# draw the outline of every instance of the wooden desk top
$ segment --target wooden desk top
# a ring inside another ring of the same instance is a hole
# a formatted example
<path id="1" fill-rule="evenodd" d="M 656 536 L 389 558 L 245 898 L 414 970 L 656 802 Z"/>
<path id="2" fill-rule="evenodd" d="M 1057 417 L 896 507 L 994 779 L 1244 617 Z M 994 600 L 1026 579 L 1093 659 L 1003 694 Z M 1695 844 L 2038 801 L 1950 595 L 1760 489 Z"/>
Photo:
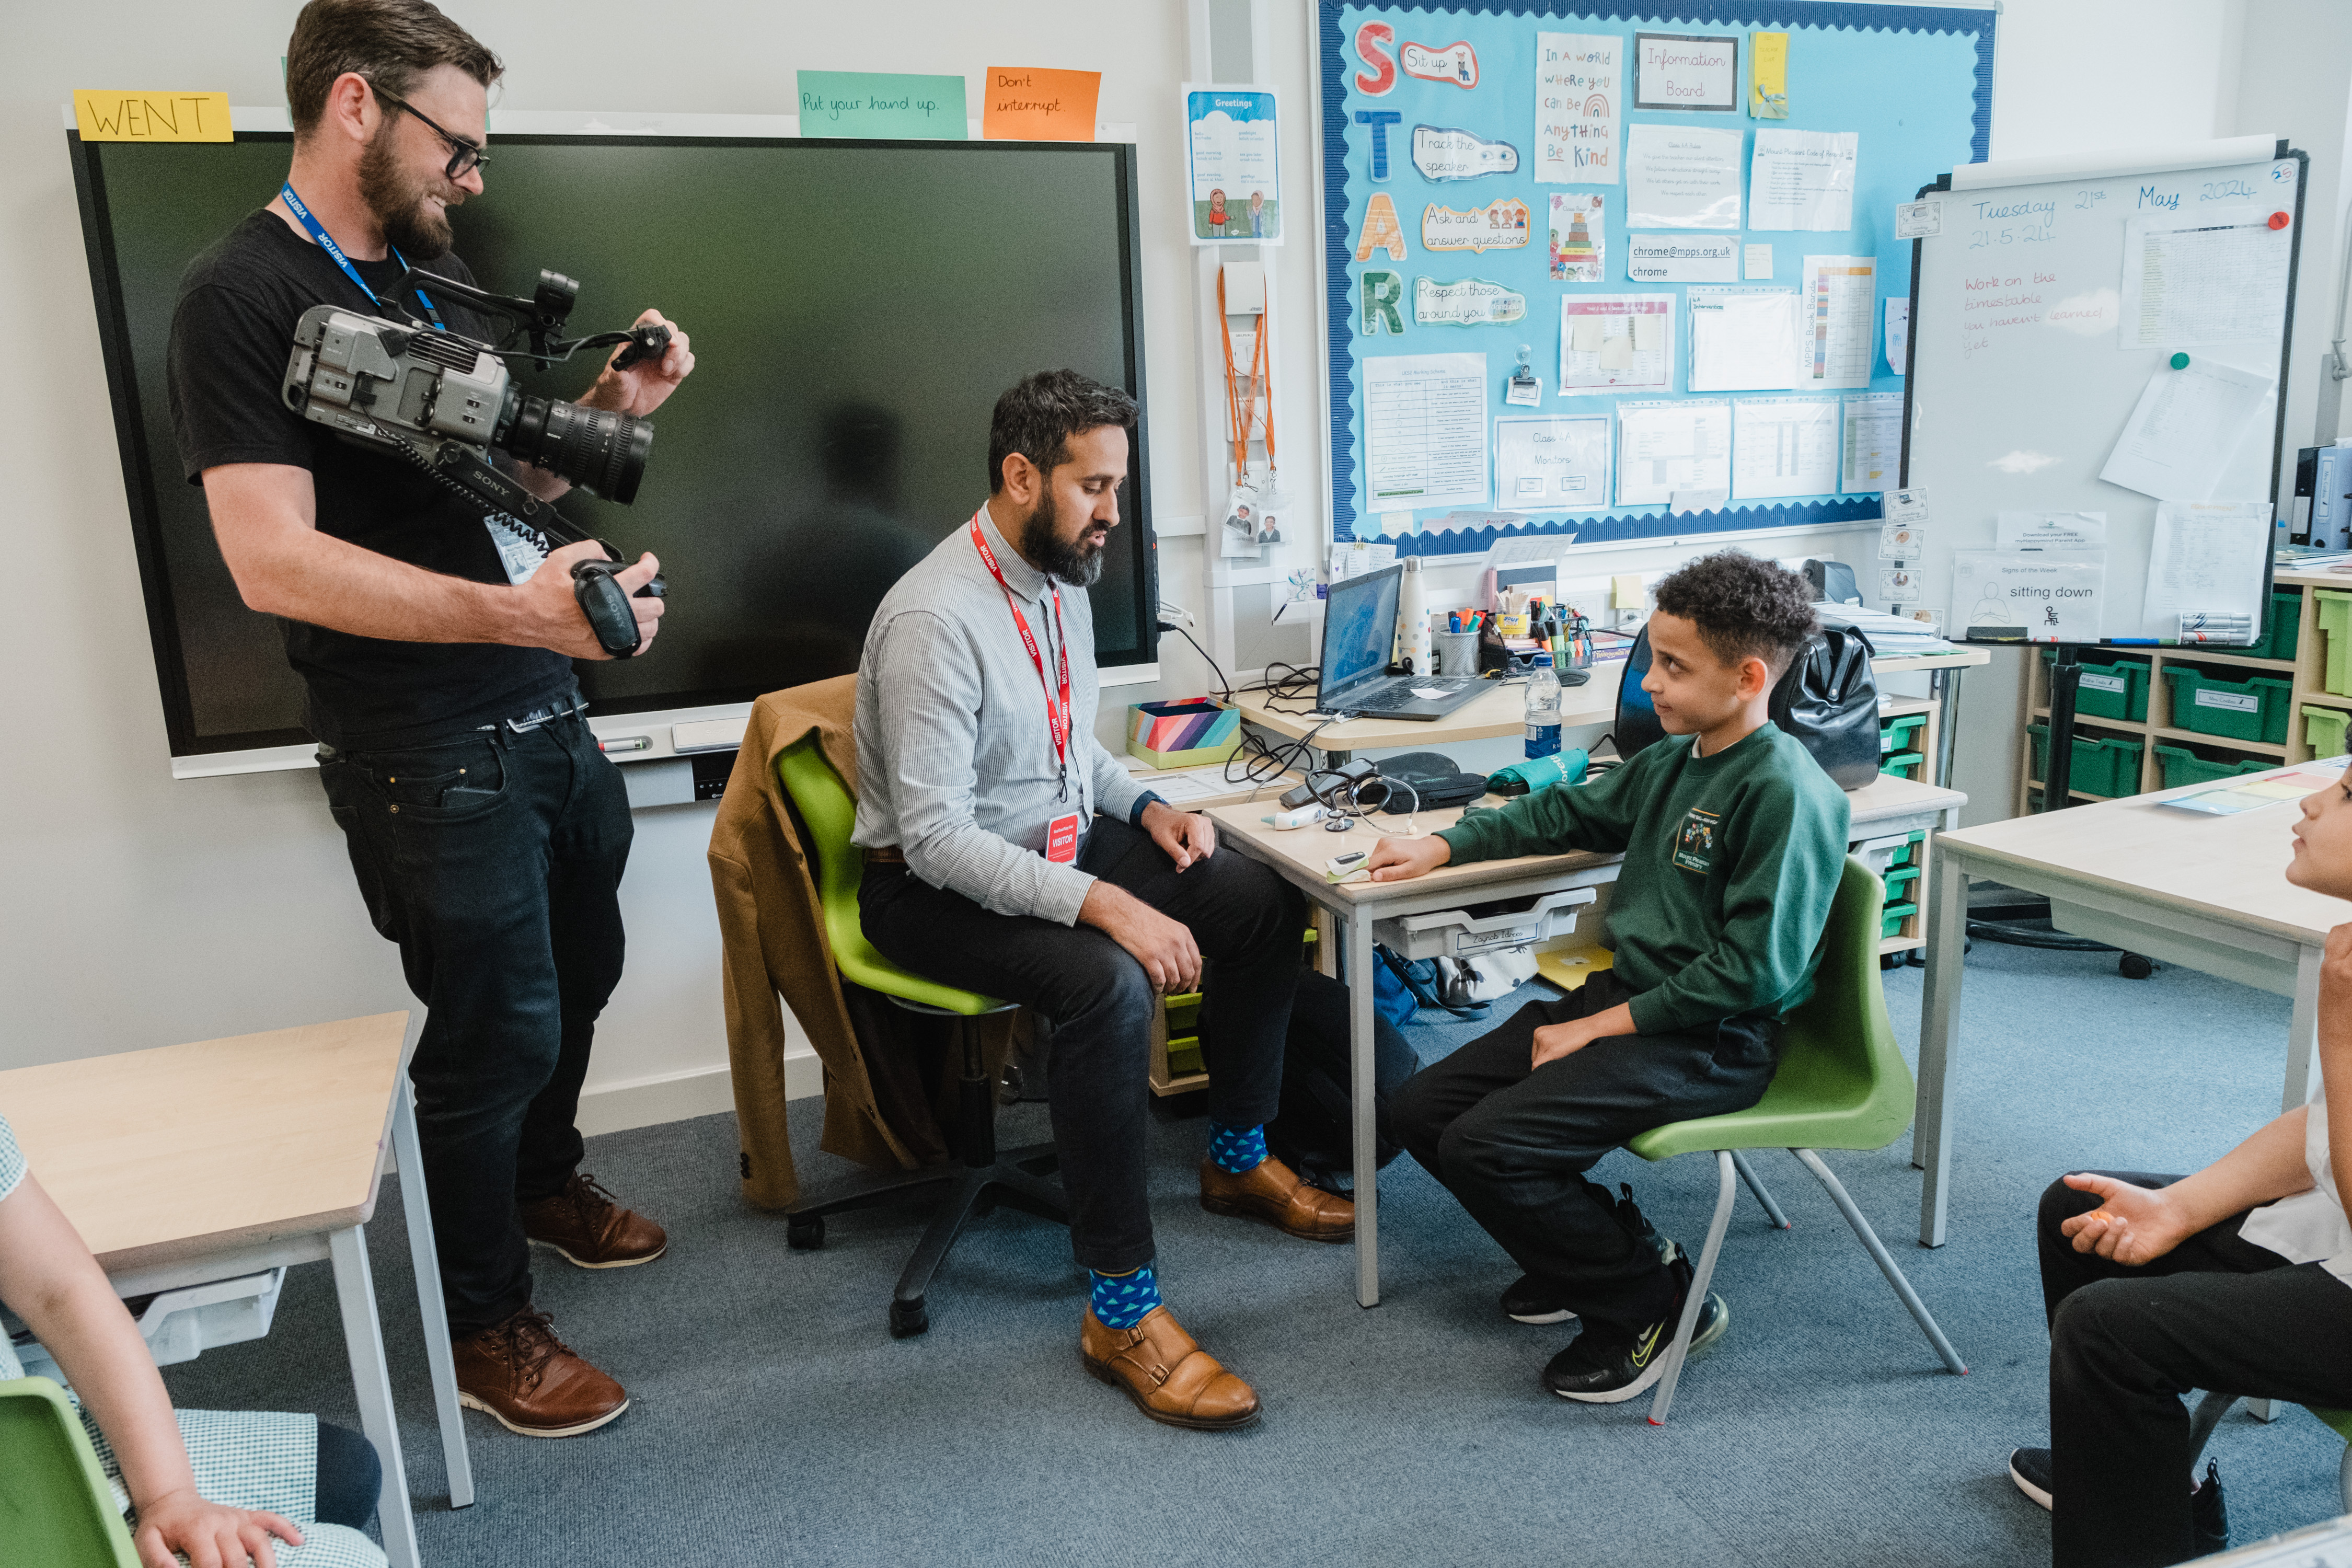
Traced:
<path id="1" fill-rule="evenodd" d="M 0 1104 L 33 1171 L 110 1272 L 176 1262 L 226 1248 L 365 1223 L 374 1208 L 380 1157 L 409 1015 L 401 1012 L 0 1072 Z"/>
<path id="2" fill-rule="evenodd" d="M 1353 720 L 1324 729 L 1315 742 L 1319 749 L 1344 751 L 1402 748 L 1437 748 L 1455 742 L 1520 734 L 1524 727 L 1524 686 L 1496 681 L 1493 689 L 1443 719 L 1430 722 L 1374 719 Z M 1565 729 L 1613 722 L 1624 660 L 1591 666 L 1590 680 L 1582 686 L 1562 687 L 1562 723 Z M 1234 702 L 1246 721 L 1290 739 L 1303 738 L 1322 721 L 1322 715 L 1309 712 L 1312 696 L 1277 709 L 1268 706 L 1266 693 L 1234 693 Z M 1990 663 L 1990 650 L 1970 646 L 1946 655 L 1876 658 L 1873 669 L 1881 673 L 1968 668 Z"/>
<path id="3" fill-rule="evenodd" d="M 2293 800 L 2227 817 L 2166 808 L 2152 803 L 2215 787 L 2203 784 L 1967 828 L 1937 836 L 1937 853 L 1963 856 L 1970 871 L 2000 879 L 2006 868 L 2021 873 L 2053 869 L 2065 880 L 2218 919 L 2309 945 L 2319 944 L 2332 926 L 2352 919 L 2352 903 L 2286 883 L 2283 871 L 2292 857 L 2291 831 L 2300 812 Z M 2255 774 L 2228 782 L 2240 784 L 2268 775 Z M 2281 776 L 2303 770 L 2292 766 L 2277 770 Z"/>
<path id="4" fill-rule="evenodd" d="M 1368 851 L 1392 836 L 1359 824 L 1338 835 L 1316 826 L 1292 830 L 1274 830 L 1261 820 L 1272 808 L 1262 803 L 1216 807 L 1208 812 L 1222 836 L 1248 838 L 1260 858 L 1277 862 L 1307 878 L 1322 879 L 1328 858 L 1351 850 Z M 1401 882 L 1344 884 L 1330 889 L 1340 900 L 1352 905 L 1384 898 L 1481 886 L 1525 874 L 1569 874 L 1610 865 L 1618 856 L 1574 850 L 1563 855 L 1521 857 L 1445 866 L 1423 877 Z M 1856 830 L 1874 822 L 1936 812 L 1964 805 L 1968 797 L 1959 792 L 1884 775 L 1865 788 L 1847 794 Z M 1463 807 L 1416 813 L 1413 820 L 1424 834 L 1453 826 L 1461 817 Z M 1402 833 L 1405 818 L 1383 816 L 1381 823 Z M 1488 796 L 1482 804 L 1495 807 L 1507 803 L 1503 797 Z"/>

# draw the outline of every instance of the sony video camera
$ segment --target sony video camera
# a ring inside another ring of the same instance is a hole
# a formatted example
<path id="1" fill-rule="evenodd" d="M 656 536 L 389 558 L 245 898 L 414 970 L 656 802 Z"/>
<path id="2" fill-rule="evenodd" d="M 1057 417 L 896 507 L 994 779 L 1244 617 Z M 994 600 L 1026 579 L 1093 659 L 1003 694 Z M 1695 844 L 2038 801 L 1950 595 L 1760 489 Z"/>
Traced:
<path id="1" fill-rule="evenodd" d="M 504 361 L 507 352 L 418 321 L 404 322 L 321 304 L 300 317 L 280 395 L 289 408 L 359 446 L 403 457 L 500 526 L 545 549 L 589 539 L 561 515 L 490 463 L 491 447 L 618 503 L 634 500 L 650 448 L 654 428 L 646 419 L 521 393 Z M 394 298 L 418 288 L 518 320 L 530 336 L 530 356 L 544 366 L 581 350 L 627 342 L 619 368 L 658 355 L 668 346 L 668 329 L 654 325 L 570 341 L 557 338 L 579 288 L 572 280 L 544 270 L 534 300 L 506 299 L 431 273 L 411 272 Z M 618 550 L 600 540 L 609 560 L 576 563 L 572 571 L 575 595 L 603 648 L 618 658 L 633 656 L 642 642 L 635 616 L 613 575 L 625 564 Z M 638 595 L 662 597 L 667 586 L 657 574 Z"/>

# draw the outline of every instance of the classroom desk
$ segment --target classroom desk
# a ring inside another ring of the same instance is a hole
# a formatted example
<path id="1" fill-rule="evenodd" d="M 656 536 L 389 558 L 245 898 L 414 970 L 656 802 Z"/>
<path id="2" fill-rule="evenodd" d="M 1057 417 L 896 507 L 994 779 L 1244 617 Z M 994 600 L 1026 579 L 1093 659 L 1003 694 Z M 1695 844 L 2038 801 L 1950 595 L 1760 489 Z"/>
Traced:
<path id="1" fill-rule="evenodd" d="M 1276 832 L 1260 820 L 1267 807 L 1262 803 L 1211 808 L 1222 848 L 1233 848 L 1264 863 L 1298 889 L 1342 928 L 1344 974 L 1349 984 L 1357 1300 L 1368 1309 L 1379 1301 L 1372 987 L 1364 981 L 1372 972 L 1373 924 L 1384 919 L 1611 882 L 1617 877 L 1620 857 L 1582 851 L 1449 865 L 1414 880 L 1333 886 L 1325 878 L 1325 861 L 1349 849 L 1370 850 L 1387 836 L 1360 825 L 1340 835 L 1313 827 Z M 1852 841 L 1955 826 L 1966 795 L 1937 786 L 1885 776 L 1849 795 Z M 1433 831 L 1459 820 L 1459 808 L 1417 813 L 1419 826 Z M 1580 926 L 1592 946 L 1600 945 L 1599 931 Z M 1402 829 L 1403 819 L 1381 818 Z"/>
<path id="2" fill-rule="evenodd" d="M 1922 1246 L 1944 1245 L 1953 1140 L 1949 1090 L 1957 1058 L 1968 879 L 1974 875 L 2050 898 L 2053 923 L 2062 931 L 2294 998 L 2281 1109 L 2291 1109 L 2307 1099 L 2314 1052 L 2319 969 L 2327 931 L 2352 917 L 2352 903 L 2295 888 L 2283 879 L 2298 806 L 2288 801 L 2233 816 L 2213 816 L 2163 807 L 2151 803 L 2215 786 L 2206 784 L 1943 833 L 1935 839 L 1937 868 L 1928 890 L 1927 952 L 1913 1161 L 1926 1172 L 1919 1228 Z M 2084 973 L 2085 986 L 2130 984 L 2104 969 Z"/>
<path id="3" fill-rule="evenodd" d="M 1525 730 L 1523 687 L 1496 681 L 1494 688 L 1441 720 L 1429 722 L 1360 718 L 1322 728 L 1315 742 L 1332 766 L 1356 751 L 1395 748 L 1438 749 L 1455 742 L 1518 735 Z M 1942 709 L 1935 777 L 1939 784 L 1948 786 L 1950 743 L 1960 678 L 1967 668 L 1990 662 L 1989 649 L 1958 647 L 1948 655 L 1874 658 L 1873 669 L 1879 674 L 1916 671 L 1929 673 L 1931 690 Z M 1563 686 L 1561 721 L 1564 729 L 1612 723 L 1623 660 L 1594 665 L 1584 686 Z M 1299 740 L 1316 732 L 1324 716 L 1310 710 L 1312 697 L 1276 708 L 1265 691 L 1235 692 L 1232 700 L 1246 721 L 1286 739 Z"/>
<path id="4" fill-rule="evenodd" d="M 380 1520 L 392 1568 L 418 1568 L 418 1553 L 364 1233 L 388 1152 L 404 1176 L 404 1206 L 453 1508 L 472 1503 L 473 1489 L 404 1059 L 409 1014 L 390 1014 L 0 1072 L 0 1102 L 33 1172 L 79 1231 L 121 1296 L 147 1294 L 322 1258 L 331 1260 L 362 1424 L 383 1465 Z"/>

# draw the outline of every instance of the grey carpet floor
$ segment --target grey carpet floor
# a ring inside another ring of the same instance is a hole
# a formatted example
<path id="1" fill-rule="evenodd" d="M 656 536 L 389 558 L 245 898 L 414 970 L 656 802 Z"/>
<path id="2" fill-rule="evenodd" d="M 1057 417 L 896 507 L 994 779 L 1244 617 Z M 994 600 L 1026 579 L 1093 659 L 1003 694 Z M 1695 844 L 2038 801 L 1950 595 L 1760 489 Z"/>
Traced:
<path id="1" fill-rule="evenodd" d="M 448 1510 L 394 1186 L 370 1231 L 425 1559 L 430 1565 L 735 1563 L 962 1565 L 1993 1564 L 2046 1563 L 2049 1522 L 2005 1479 L 2008 1448 L 2044 1441 L 2046 1345 L 2031 1236 L 2038 1192 L 2067 1168 L 2193 1170 L 2275 1112 L 2287 1023 L 2286 1001 L 2179 969 L 2130 983 L 2104 957 L 1978 945 L 1969 969 L 1949 1246 L 1915 1246 L 1919 1184 L 1904 1140 L 1882 1154 L 1829 1156 L 1972 1369 L 1948 1376 L 1811 1176 L 1783 1155 L 1759 1166 L 1795 1225 L 1774 1233 L 1743 1195 L 1717 1279 L 1733 1314 L 1727 1338 L 1691 1363 L 1666 1427 L 1646 1425 L 1647 1402 L 1589 1408 L 1551 1397 L 1536 1379 L 1565 1332 L 1510 1323 L 1495 1306 L 1512 1266 L 1409 1157 L 1381 1174 L 1384 1304 L 1366 1312 L 1351 1301 L 1352 1253 L 1203 1214 L 1194 1201 L 1201 1121 L 1153 1121 L 1154 1213 L 1165 1289 L 1185 1326 L 1261 1391 L 1267 1415 L 1246 1432 L 1201 1435 L 1152 1425 L 1081 1371 L 1075 1344 L 1083 1281 L 1055 1227 L 1004 1210 L 969 1231 L 931 1293 L 931 1331 L 904 1342 L 887 1337 L 884 1304 L 921 1219 L 914 1205 L 835 1217 L 821 1251 L 789 1252 L 781 1217 L 747 1209 L 738 1195 L 732 1118 L 711 1117 L 593 1139 L 587 1168 L 669 1227 L 671 1252 L 648 1268 L 593 1273 L 543 1260 L 536 1297 L 571 1342 L 625 1381 L 636 1403 L 615 1425 L 582 1440 L 525 1441 L 468 1414 L 479 1502 Z M 270 1337 L 168 1370 L 173 1398 L 186 1407 L 305 1408 L 357 1426 L 327 1268 L 295 1269 Z M 2214 1439 L 2239 1542 L 2334 1515 L 2339 1442 L 2297 1409 L 2270 1426 L 2236 1413 Z M 1594 1174 L 1630 1182 L 1660 1228 L 1697 1244 L 1714 1197 L 1712 1162 L 1695 1156 L 1654 1168 L 1619 1152 Z M 819 1105 L 795 1105 L 793 1132 L 812 1189 L 850 1168 L 814 1151 Z M 1885 977 L 1898 1032 L 1916 1047 L 1920 972 Z M 1042 1107 L 1016 1106 L 1000 1123 L 1006 1142 L 1044 1136 Z M 1450 1022 L 1411 1031 L 1427 1058 L 1475 1032 Z"/>

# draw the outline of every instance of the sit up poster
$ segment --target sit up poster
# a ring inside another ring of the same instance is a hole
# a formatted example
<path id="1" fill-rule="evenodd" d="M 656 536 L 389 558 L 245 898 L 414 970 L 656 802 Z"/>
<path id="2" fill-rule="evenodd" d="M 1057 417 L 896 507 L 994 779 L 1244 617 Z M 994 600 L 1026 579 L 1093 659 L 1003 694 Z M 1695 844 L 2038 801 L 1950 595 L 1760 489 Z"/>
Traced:
<path id="1" fill-rule="evenodd" d="M 1508 0 L 1456 9 L 1317 0 L 1319 211 L 1330 363 L 1333 541 L 1373 540 L 1410 554 L 1473 553 L 1511 536 L 1573 533 L 1579 543 L 1878 518 L 1879 493 L 1833 488 L 1871 479 L 1761 449 L 1786 423 L 1736 415 L 1746 396 L 1692 392 L 1695 355 L 1702 387 L 1739 386 L 1765 397 L 1802 390 L 1832 401 L 1902 391 L 1884 353 L 1885 301 L 1908 300 L 1912 246 L 1895 236 L 1895 207 L 1941 172 L 1987 156 L 1995 12 L 1987 7 L 1788 0 L 1765 22 L 1735 0 L 1696 0 L 1664 16 Z M 1602 421 L 1622 450 L 1622 404 L 1635 404 L 1642 452 L 1688 451 L 1692 473 L 1723 471 L 1723 487 L 1633 484 L 1605 463 L 1573 494 L 1520 482 L 1500 418 Z M 1702 335 L 1690 331 L 1689 293 L 1763 283 L 1790 294 L 1801 353 L 1784 353 L 1788 312 L 1720 312 Z M 1222 235 L 1200 183 L 1195 133 L 1194 243 L 1234 237 L 1230 184 Z M 1869 367 L 1824 392 L 1814 363 Z M 1752 323 L 1779 334 L 1772 343 L 1733 342 Z"/>

